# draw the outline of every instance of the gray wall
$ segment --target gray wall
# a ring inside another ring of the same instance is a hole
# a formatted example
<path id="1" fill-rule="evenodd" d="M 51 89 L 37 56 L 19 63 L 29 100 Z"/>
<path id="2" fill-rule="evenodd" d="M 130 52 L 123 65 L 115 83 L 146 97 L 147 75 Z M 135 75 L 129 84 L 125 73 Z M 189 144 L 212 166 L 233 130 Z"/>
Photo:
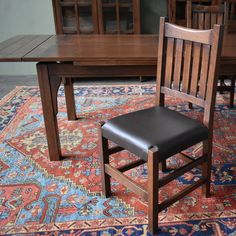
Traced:
<path id="1" fill-rule="evenodd" d="M 51 0 L 0 0 L 0 42 L 18 34 L 53 34 L 55 33 L 52 7 Z M 166 0 L 141 0 L 142 33 L 158 33 L 159 17 L 165 15 L 166 15 Z M 25 75 L 36 74 L 35 63 L 14 63 L 0 63 L 0 75 Z"/>
<path id="2" fill-rule="evenodd" d="M 55 33 L 52 7 L 51 0 L 0 0 L 0 42 L 18 34 L 53 34 Z M 0 75 L 25 75 L 36 74 L 35 63 L 11 63 L 0 63 Z"/>
<path id="3" fill-rule="evenodd" d="M 167 16 L 167 0 L 141 0 L 141 18 L 142 22 L 141 25 L 142 29 L 142 33 L 158 33 L 159 25 L 159 18 L 162 16 Z"/>

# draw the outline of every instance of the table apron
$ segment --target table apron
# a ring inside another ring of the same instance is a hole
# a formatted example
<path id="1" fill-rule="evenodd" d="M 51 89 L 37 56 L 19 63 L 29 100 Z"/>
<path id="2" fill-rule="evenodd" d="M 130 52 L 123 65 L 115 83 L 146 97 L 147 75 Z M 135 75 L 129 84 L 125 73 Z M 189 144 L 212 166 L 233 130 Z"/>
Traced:
<path id="1" fill-rule="evenodd" d="M 225 75 L 232 76 L 236 76 L 236 61 L 234 65 L 232 62 L 232 64 L 224 62 L 225 63 L 221 63 L 219 71 L 219 75 Z"/>
<path id="2" fill-rule="evenodd" d="M 45 62 L 48 66 L 49 76 L 75 77 L 116 77 L 149 76 L 156 76 L 157 67 L 154 65 L 131 65 L 103 66 L 105 65 L 99 66 L 89 66 L 75 65 L 72 63 L 51 63 Z M 223 64 L 223 62 L 220 66 L 219 73 L 221 75 L 236 75 L 236 64 Z M 43 61 L 39 63 L 44 63 Z"/>
<path id="3" fill-rule="evenodd" d="M 156 76 L 156 72 L 157 68 L 155 65 L 131 65 L 103 66 L 85 66 L 75 65 L 72 63 L 46 63 L 48 67 L 49 76 L 76 77 L 117 77 L 122 76 L 120 77 L 143 76 Z"/>

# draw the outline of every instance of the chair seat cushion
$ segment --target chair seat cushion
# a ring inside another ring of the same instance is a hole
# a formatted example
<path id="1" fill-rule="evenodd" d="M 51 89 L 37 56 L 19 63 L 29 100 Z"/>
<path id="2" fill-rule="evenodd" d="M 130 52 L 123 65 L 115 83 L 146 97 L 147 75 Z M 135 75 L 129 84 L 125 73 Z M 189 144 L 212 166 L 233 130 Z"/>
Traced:
<path id="1" fill-rule="evenodd" d="M 157 106 L 154 107 L 134 112 L 122 115 L 111 119 L 102 126 L 102 133 L 104 137 L 129 151 L 146 160 L 148 151 L 152 147 L 158 147 L 159 159 L 164 159 L 169 157 L 199 142 L 208 138 L 208 128 L 207 128 L 199 122 L 167 108 Z"/>

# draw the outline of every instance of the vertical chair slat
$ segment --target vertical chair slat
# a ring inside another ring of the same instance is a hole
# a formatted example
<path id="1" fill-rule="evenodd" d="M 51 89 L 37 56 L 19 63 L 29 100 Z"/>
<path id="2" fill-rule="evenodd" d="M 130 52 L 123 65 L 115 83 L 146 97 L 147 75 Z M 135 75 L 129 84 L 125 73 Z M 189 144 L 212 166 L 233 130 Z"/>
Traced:
<path id="1" fill-rule="evenodd" d="M 223 24 L 223 14 L 218 14 L 217 17 L 217 24 Z"/>
<path id="2" fill-rule="evenodd" d="M 173 84 L 173 88 L 177 90 L 181 89 L 180 88 L 181 72 L 182 64 L 183 48 L 183 40 L 179 39 L 176 40 L 175 55 L 175 63 L 174 67 Z"/>
<path id="3" fill-rule="evenodd" d="M 212 29 L 215 23 L 216 25 L 217 20 L 217 16 L 216 13 L 212 13 L 211 16 L 211 27 Z"/>
<path id="4" fill-rule="evenodd" d="M 77 33 L 81 33 L 80 30 L 80 22 L 79 11 L 79 7 L 77 3 L 74 4 L 75 16 L 76 14 L 75 19 L 77 19 L 76 24 L 76 29 Z"/>
<path id="5" fill-rule="evenodd" d="M 191 66 L 192 50 L 192 42 L 190 41 L 185 41 L 185 44 L 184 59 L 183 76 L 182 85 L 183 86 L 182 91 L 186 93 L 188 93 L 189 89 L 190 79 Z"/>
<path id="6" fill-rule="evenodd" d="M 198 20 L 199 20 L 198 24 L 198 28 L 200 29 L 204 29 L 204 24 L 205 26 L 204 21 L 204 13 L 199 13 L 198 16 Z"/>
<path id="7" fill-rule="evenodd" d="M 172 72 L 174 56 L 174 39 L 172 38 L 168 38 L 167 41 L 167 46 L 166 63 L 166 68 L 165 75 L 166 77 L 165 86 L 170 88 L 171 87 L 172 79 Z"/>
<path id="8" fill-rule="evenodd" d="M 192 27 L 194 28 L 198 28 L 198 14 L 194 13 L 193 14 Z M 189 27 L 191 27 L 190 25 Z"/>
<path id="9" fill-rule="evenodd" d="M 198 95 L 197 94 L 198 81 L 200 65 L 201 46 L 201 45 L 202 44 L 194 42 L 196 43 L 193 44 L 193 61 L 192 70 L 191 81 L 190 94 L 194 96 Z"/>
<path id="10" fill-rule="evenodd" d="M 227 1 L 224 5 L 220 5 L 222 4 L 208 6 L 192 4 L 191 1 L 188 1 L 187 8 L 187 26 L 192 28 L 199 29 L 210 29 L 214 27 L 214 24 L 223 24 L 227 25 L 228 7 Z"/>
<path id="11" fill-rule="evenodd" d="M 210 13 L 206 13 L 205 16 L 205 23 L 204 21 L 205 25 L 204 23 L 204 29 L 210 29 L 210 22 L 211 24 L 210 19 Z"/>
<path id="12" fill-rule="evenodd" d="M 204 99 L 205 99 L 206 86 L 207 82 L 208 72 L 209 64 L 210 50 L 210 46 L 208 45 L 203 45 L 202 48 L 202 56 L 201 71 L 200 75 L 199 92 L 199 96 Z"/>
<path id="13" fill-rule="evenodd" d="M 234 19 L 235 17 L 235 10 L 236 12 L 235 8 L 235 4 L 233 3 L 231 3 L 230 15 L 230 19 Z"/>
<path id="14" fill-rule="evenodd" d="M 120 6 L 119 0 L 116 0 L 116 21 L 117 33 L 120 34 L 121 33 L 120 24 L 120 8 L 119 4 Z"/>

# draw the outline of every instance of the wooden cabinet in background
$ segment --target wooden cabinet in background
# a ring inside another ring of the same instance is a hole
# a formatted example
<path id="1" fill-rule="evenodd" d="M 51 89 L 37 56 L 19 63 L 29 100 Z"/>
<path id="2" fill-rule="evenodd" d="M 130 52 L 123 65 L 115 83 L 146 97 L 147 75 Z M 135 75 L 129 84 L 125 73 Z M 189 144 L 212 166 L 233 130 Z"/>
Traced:
<path id="1" fill-rule="evenodd" d="M 53 4 L 55 25 L 57 34 L 121 34 L 125 34 L 140 33 L 140 0 L 52 0 Z"/>

